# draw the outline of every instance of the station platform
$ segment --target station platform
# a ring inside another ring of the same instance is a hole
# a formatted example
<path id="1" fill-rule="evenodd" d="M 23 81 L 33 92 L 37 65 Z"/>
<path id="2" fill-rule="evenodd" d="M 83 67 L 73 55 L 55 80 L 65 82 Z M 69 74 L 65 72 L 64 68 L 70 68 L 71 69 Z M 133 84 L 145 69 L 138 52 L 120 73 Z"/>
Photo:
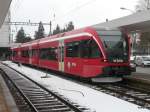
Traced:
<path id="1" fill-rule="evenodd" d="M 1 75 L 0 73 L 0 112 L 19 112 L 19 111 L 13 98 L 4 80 L 2 76 Z"/>
<path id="2" fill-rule="evenodd" d="M 0 112 L 19 112 L 19 111 L 11 94 L 4 80 L 3 79 L 3 78 L 0 73 Z M 139 85 L 137 84 L 142 83 L 144 84 L 143 87 L 144 88 L 146 89 L 150 87 L 150 72 L 149 74 L 143 73 L 134 72 L 129 76 L 125 77 L 124 79 L 130 83 L 131 82 L 132 84 Z M 1 62 L 0 65 L 1 67 Z M 140 84 L 139 86 L 141 86 Z"/>

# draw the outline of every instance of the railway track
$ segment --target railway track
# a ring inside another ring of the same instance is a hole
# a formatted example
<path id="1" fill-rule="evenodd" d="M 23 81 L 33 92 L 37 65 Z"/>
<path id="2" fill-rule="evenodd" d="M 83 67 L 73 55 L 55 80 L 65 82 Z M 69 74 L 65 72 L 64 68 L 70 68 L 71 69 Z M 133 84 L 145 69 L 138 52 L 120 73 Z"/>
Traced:
<path id="1" fill-rule="evenodd" d="M 150 109 L 150 93 L 149 89 L 144 89 L 139 86 L 141 84 L 138 84 L 137 86 L 133 85 L 135 86 L 130 85 L 131 81 L 130 83 L 129 81 L 129 85 L 127 81 L 124 81 L 116 83 L 102 84 L 94 83 L 94 84 L 90 82 L 90 84 L 88 81 L 84 81 L 80 80 L 80 81 L 72 79 L 73 78 L 68 77 L 64 77 L 64 75 L 58 75 L 54 73 L 51 74 L 56 75 L 64 78 L 68 80 L 71 80 L 76 83 L 87 86 L 91 88 L 105 93 L 116 97 L 129 102 L 133 103 L 140 106 L 138 107 L 141 108 L 145 108 Z M 143 84 L 142 86 L 144 86 Z"/>
<path id="2" fill-rule="evenodd" d="M 68 80 L 72 80 L 74 82 L 82 85 L 87 86 L 98 91 L 114 96 L 126 101 L 139 105 L 139 108 L 145 108 L 150 109 L 150 91 L 144 90 L 140 88 L 131 86 L 127 84 L 127 81 L 126 83 L 120 82 L 120 83 L 104 84 L 93 84 L 85 82 L 81 82 L 76 80 L 71 79 L 67 77 L 62 77 L 64 78 Z M 52 73 L 52 75 L 56 75 L 54 74 L 56 73 Z M 56 74 L 58 77 L 59 75 Z M 61 78 L 62 76 L 62 75 L 60 76 Z"/>
<path id="3" fill-rule="evenodd" d="M 150 92 L 148 91 L 133 87 L 127 85 L 122 83 L 116 83 L 114 84 L 105 84 L 93 85 L 89 85 L 90 87 L 94 89 L 105 93 L 119 98 L 132 103 L 136 104 L 140 106 L 139 108 L 145 108 L 150 109 Z"/>
<path id="4" fill-rule="evenodd" d="M 123 100 L 133 103 L 140 106 L 138 107 L 141 108 L 145 108 L 150 109 L 150 93 L 149 89 L 144 89 L 139 86 L 140 85 L 136 86 L 135 85 L 133 86 L 127 83 L 129 82 L 125 81 L 124 81 L 116 83 L 108 83 L 110 84 L 104 83 L 106 84 L 102 83 L 101 84 L 95 83 L 93 83 L 83 80 L 84 81 L 80 80 L 80 81 L 72 79 L 73 78 L 68 77 L 64 77 L 64 75 L 57 75 L 58 74 L 53 73 L 51 74 L 56 75 L 60 77 L 62 77 L 68 80 L 70 80 L 74 82 L 82 85 L 87 86 L 98 91 L 103 92 L 107 94 L 111 95 Z"/>
<path id="5" fill-rule="evenodd" d="M 0 71 L 5 80 L 13 95 L 15 99 L 19 109 L 22 112 L 91 112 L 91 110 L 85 107 L 79 105 L 71 101 L 70 101 L 63 96 L 56 92 L 48 90 L 42 86 L 38 84 L 32 80 L 24 76 L 20 73 L 6 66 L 1 66 L 0 69 L 1 67 Z"/>

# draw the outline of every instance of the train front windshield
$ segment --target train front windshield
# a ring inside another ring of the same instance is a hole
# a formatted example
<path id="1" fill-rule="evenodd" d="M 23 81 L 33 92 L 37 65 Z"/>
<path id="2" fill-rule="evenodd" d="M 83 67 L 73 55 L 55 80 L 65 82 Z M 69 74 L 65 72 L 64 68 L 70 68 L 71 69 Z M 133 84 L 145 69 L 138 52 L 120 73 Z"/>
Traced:
<path id="1" fill-rule="evenodd" d="M 99 34 L 99 36 L 101 40 L 103 43 L 103 45 L 105 49 L 107 57 L 109 62 L 127 62 L 128 60 L 128 54 L 129 56 L 128 51 L 129 49 L 128 42 L 127 38 L 124 38 L 127 36 L 120 31 L 116 30 L 113 31 L 97 31 Z"/>

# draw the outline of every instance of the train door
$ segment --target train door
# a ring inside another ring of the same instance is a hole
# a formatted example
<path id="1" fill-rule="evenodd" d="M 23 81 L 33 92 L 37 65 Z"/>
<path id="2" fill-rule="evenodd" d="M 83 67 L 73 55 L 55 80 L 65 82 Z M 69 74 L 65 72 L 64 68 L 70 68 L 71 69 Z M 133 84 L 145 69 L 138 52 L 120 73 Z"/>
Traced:
<path id="1" fill-rule="evenodd" d="M 80 45 L 80 41 L 73 41 L 71 42 L 66 42 L 65 47 L 66 45 L 66 49 L 65 53 L 66 51 L 65 64 L 65 71 L 68 73 L 76 75 L 80 76 L 78 75 L 82 74 L 82 64 L 83 66 L 82 60 L 80 54 L 80 48 L 81 50 Z"/>
<path id="2" fill-rule="evenodd" d="M 101 68 L 102 64 L 101 62 L 103 58 L 102 59 L 102 54 L 96 42 L 92 39 L 87 39 L 89 40 L 85 40 L 81 41 L 81 55 L 83 63 L 83 71 L 82 76 L 85 77 L 93 77 L 100 73 L 102 69 Z"/>
<path id="3" fill-rule="evenodd" d="M 64 72 L 64 40 L 60 40 L 59 43 L 59 60 L 58 58 L 59 62 L 59 71 Z"/>

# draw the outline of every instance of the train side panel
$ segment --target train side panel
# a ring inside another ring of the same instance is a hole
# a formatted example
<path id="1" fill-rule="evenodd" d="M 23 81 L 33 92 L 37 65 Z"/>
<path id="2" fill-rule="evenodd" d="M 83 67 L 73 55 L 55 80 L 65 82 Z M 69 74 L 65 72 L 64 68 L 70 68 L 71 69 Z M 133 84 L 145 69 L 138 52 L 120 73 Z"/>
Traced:
<path id="1" fill-rule="evenodd" d="M 73 44 L 79 44 L 79 41 L 83 39 L 84 37 L 82 36 L 80 37 L 78 37 L 64 40 L 65 48 L 65 55 L 64 60 L 65 68 L 65 72 L 71 74 L 79 76 L 82 74 L 83 69 L 83 65 L 82 63 L 83 63 L 81 58 L 78 58 L 80 57 L 76 55 L 78 55 L 76 51 L 73 55 L 74 50 L 73 52 L 72 50 L 73 50 L 72 46 L 73 48 Z M 79 50 L 81 48 L 75 48 Z"/>
<path id="2" fill-rule="evenodd" d="M 21 54 L 19 59 L 21 63 L 28 64 L 29 64 L 29 46 L 21 46 L 20 48 Z"/>
<path id="3" fill-rule="evenodd" d="M 93 42 L 97 45 L 95 41 L 92 36 L 86 36 L 84 35 L 82 36 L 75 38 L 73 38 L 65 40 L 65 72 L 71 74 L 76 75 L 82 77 L 88 78 L 89 77 L 94 77 L 101 73 L 102 71 L 101 61 L 103 58 L 101 54 L 101 52 L 98 46 L 96 46 L 96 50 L 97 52 L 98 50 L 98 55 L 93 53 L 96 51 L 91 52 L 92 53 L 91 57 L 87 48 L 89 47 L 88 44 L 88 42 Z M 96 55 L 98 56 L 93 56 Z"/>
<path id="4" fill-rule="evenodd" d="M 29 58 L 30 56 L 29 63 L 30 65 L 37 66 L 39 65 L 39 48 L 38 41 L 36 41 L 32 43 L 30 47 L 30 55 Z"/>
<path id="5" fill-rule="evenodd" d="M 129 66 L 130 46 L 129 47 L 128 44 L 127 40 L 121 35 L 121 30 L 119 33 L 115 30 L 113 30 L 109 32 L 107 29 L 102 31 L 98 29 L 91 28 L 87 28 L 73 31 L 49 37 L 44 38 L 37 41 L 32 41 L 30 46 L 30 43 L 25 44 L 21 48 L 13 49 L 13 50 L 17 54 L 13 56 L 13 60 L 15 61 L 19 61 L 23 63 L 41 67 L 62 72 L 67 73 L 71 75 L 79 76 L 85 78 L 92 78 L 113 77 L 121 77 L 124 75 L 130 75 Z M 117 49 L 120 48 L 123 47 L 125 48 L 123 50 Z M 21 49 L 21 57 L 18 56 L 20 56 L 19 52 L 20 52 Z M 118 36 L 115 35 L 116 31 Z M 114 45 L 113 42 L 117 42 Z M 118 39 L 117 41 L 114 39 Z M 117 47 L 120 46 L 121 44 L 121 47 Z M 115 45 L 117 46 L 112 46 Z M 26 53 L 28 52 L 29 54 Z"/>
<path id="6" fill-rule="evenodd" d="M 58 57 L 58 41 L 52 42 L 46 42 L 42 43 L 42 42 L 43 41 L 39 42 L 39 67 L 46 68 L 54 70 L 58 70 L 57 71 L 59 70 Z"/>
<path id="7" fill-rule="evenodd" d="M 20 60 L 20 55 L 21 55 L 20 51 L 20 47 L 15 47 L 17 48 L 13 48 L 12 51 L 13 54 L 11 55 L 13 56 L 12 59 L 14 62 L 19 62 Z"/>

